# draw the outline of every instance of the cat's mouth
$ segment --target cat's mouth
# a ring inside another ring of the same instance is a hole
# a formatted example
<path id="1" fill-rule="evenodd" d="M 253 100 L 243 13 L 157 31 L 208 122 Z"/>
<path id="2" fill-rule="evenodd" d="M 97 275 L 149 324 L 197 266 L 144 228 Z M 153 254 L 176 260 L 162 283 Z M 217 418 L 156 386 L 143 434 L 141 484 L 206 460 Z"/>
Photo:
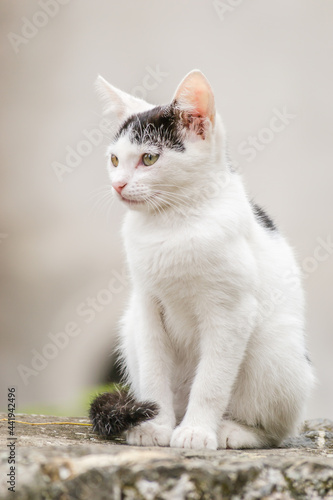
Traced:
<path id="1" fill-rule="evenodd" d="M 155 197 L 158 193 L 158 192 L 151 194 L 143 199 L 133 199 L 127 198 L 120 193 L 119 192 L 119 197 L 121 200 L 129 205 L 142 205 L 149 202 L 150 199 Z"/>
<path id="2" fill-rule="evenodd" d="M 134 205 L 143 204 L 144 202 L 144 200 L 137 200 L 129 199 L 120 194 L 120 199 L 126 203 L 130 205 Z"/>

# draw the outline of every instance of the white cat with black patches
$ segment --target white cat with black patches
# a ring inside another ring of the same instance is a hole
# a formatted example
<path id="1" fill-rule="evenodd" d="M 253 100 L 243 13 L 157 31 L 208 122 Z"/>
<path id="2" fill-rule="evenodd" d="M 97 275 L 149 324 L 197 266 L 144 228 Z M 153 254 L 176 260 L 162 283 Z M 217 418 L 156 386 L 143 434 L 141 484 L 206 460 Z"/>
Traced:
<path id="1" fill-rule="evenodd" d="M 262 209 L 249 201 L 239 175 L 233 171 L 227 160 L 224 128 L 215 108 L 213 91 L 201 71 L 194 70 L 180 84 L 170 105 L 156 107 L 120 91 L 99 77 L 99 87 L 108 103 L 109 110 L 116 115 L 117 129 L 108 151 L 108 170 L 117 198 L 129 208 L 122 228 L 132 284 L 130 303 L 123 318 L 120 336 L 121 357 L 130 391 L 130 396 L 105 394 L 93 401 L 90 412 L 95 429 L 102 434 L 111 435 L 126 429 L 127 443 L 134 445 L 194 448 L 249 448 L 275 446 L 297 430 L 314 380 L 312 369 L 307 358 L 304 335 L 304 299 L 299 272 L 291 248 Z"/>

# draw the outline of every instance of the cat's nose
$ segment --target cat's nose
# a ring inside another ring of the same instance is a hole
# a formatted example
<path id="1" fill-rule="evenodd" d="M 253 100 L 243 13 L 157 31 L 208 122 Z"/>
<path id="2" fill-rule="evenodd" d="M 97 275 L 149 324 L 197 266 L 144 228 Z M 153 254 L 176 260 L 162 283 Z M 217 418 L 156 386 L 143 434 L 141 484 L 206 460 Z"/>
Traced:
<path id="1" fill-rule="evenodd" d="M 127 184 L 128 183 L 120 181 L 122 182 L 113 182 L 112 185 L 114 189 L 119 193 L 117 194 L 121 194 L 122 189 L 127 185 Z"/>

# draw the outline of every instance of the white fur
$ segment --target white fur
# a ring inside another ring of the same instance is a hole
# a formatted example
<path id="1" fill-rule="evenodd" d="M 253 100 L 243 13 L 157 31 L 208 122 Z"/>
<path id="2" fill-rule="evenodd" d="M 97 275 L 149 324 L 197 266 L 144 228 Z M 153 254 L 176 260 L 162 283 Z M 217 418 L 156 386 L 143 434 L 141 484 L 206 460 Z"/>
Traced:
<path id="1" fill-rule="evenodd" d="M 126 369 L 127 380 L 136 398 L 157 402 L 161 410 L 156 418 L 128 432 L 128 443 L 140 445 L 155 445 L 194 448 L 240 448 L 276 445 L 296 430 L 314 380 L 312 369 L 305 357 L 303 294 L 299 273 L 291 248 L 281 234 L 262 227 L 256 219 L 238 174 L 231 172 L 226 160 L 225 134 L 220 117 L 209 117 L 204 139 L 189 132 L 185 140 L 186 152 L 164 151 L 156 164 L 150 167 L 137 167 L 137 159 L 146 152 L 144 148 L 132 144 L 126 136 L 111 145 L 109 150 L 119 158 L 119 167 L 109 165 L 111 181 L 126 184 L 121 194 L 128 200 L 147 202 L 130 205 L 122 228 L 133 288 L 129 306 L 123 318 L 121 333 L 121 351 Z M 191 101 L 191 87 L 185 77 L 187 95 Z M 196 71 L 193 86 L 204 77 Z"/>

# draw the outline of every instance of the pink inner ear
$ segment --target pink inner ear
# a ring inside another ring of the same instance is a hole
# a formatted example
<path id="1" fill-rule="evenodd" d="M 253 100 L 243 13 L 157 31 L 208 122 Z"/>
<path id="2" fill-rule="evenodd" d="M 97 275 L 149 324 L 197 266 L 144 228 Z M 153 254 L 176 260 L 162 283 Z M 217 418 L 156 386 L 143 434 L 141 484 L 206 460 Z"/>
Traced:
<path id="1" fill-rule="evenodd" d="M 207 116 L 210 118 L 209 114 L 209 110 L 211 106 L 209 95 L 206 89 L 199 88 L 194 90 L 193 96 L 193 100 L 194 114 L 201 116 Z"/>
<path id="2" fill-rule="evenodd" d="M 193 116 L 207 118 L 214 124 L 215 118 L 215 107 L 213 94 L 208 82 L 202 74 L 193 73 L 188 75 L 178 88 L 175 97 L 179 102 L 181 107 L 188 110 Z"/>

